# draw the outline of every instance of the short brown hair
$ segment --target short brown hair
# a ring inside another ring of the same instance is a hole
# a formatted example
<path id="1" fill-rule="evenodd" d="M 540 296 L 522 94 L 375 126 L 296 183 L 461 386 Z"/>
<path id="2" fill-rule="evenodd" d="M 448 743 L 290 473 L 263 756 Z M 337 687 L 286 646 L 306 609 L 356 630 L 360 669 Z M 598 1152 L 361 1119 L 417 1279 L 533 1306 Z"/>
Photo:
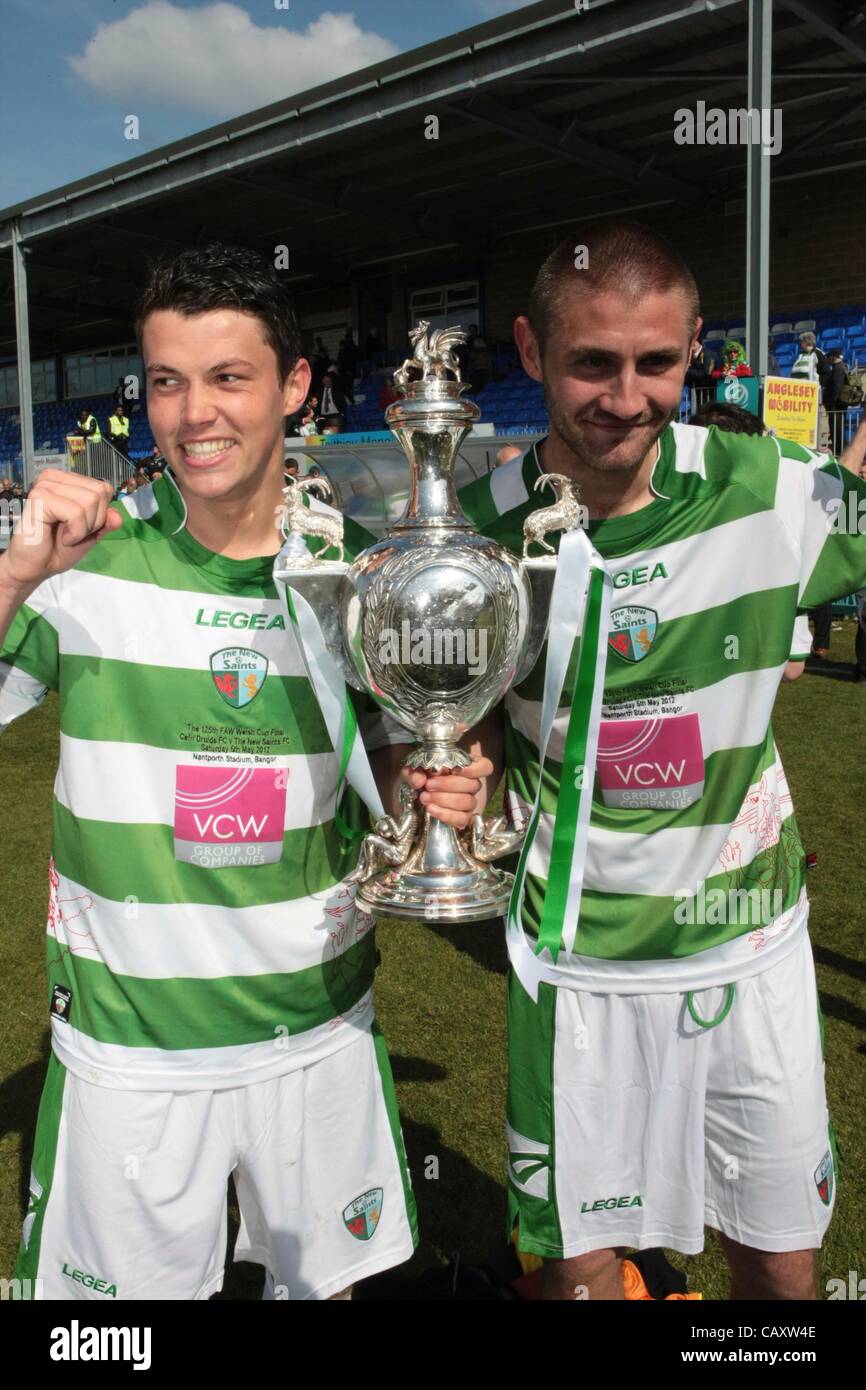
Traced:
<path id="1" fill-rule="evenodd" d="M 169 309 L 190 316 L 216 309 L 232 309 L 253 315 L 260 320 L 266 341 L 276 355 L 279 382 L 281 386 L 301 356 L 301 337 L 289 288 L 272 263 L 255 250 L 214 242 L 166 258 L 152 266 L 149 282 L 136 309 L 136 335 L 140 353 L 142 345 L 142 329 L 148 315 L 157 310 Z"/>
<path id="2" fill-rule="evenodd" d="M 568 296 L 613 291 L 638 299 L 647 293 L 664 293 L 677 290 L 685 297 L 690 334 L 694 332 L 700 310 L 697 284 L 685 260 L 668 240 L 643 224 L 626 221 L 595 222 L 575 231 L 559 243 L 539 269 L 529 298 L 528 317 L 542 351 L 556 318 L 559 307 Z M 578 268 L 585 258 L 585 268 Z"/>

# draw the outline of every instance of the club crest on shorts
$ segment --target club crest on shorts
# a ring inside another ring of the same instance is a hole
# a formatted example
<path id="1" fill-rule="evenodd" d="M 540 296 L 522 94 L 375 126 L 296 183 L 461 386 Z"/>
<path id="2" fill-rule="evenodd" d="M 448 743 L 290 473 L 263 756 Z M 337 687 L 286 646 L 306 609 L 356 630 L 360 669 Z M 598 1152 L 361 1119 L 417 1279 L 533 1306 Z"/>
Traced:
<path id="1" fill-rule="evenodd" d="M 618 655 L 628 662 L 635 663 L 643 659 L 651 650 L 656 634 L 658 623 L 657 612 L 646 607 L 635 605 L 626 605 L 611 610 L 608 637 L 609 647 Z"/>
<path id="2" fill-rule="evenodd" d="M 833 1159 L 829 1149 L 821 1160 L 814 1173 L 814 1178 L 820 1199 L 825 1206 L 829 1206 L 833 1194 L 834 1172 Z"/>
<path id="3" fill-rule="evenodd" d="M 268 659 L 264 655 L 243 647 L 231 647 L 214 652 L 209 659 L 213 682 L 222 699 L 233 708 L 243 708 L 255 698 L 263 686 L 268 668 Z"/>
<path id="4" fill-rule="evenodd" d="M 360 1240 L 369 1240 L 375 1232 L 380 1218 L 383 1200 L 383 1189 L 378 1187 L 369 1190 L 352 1200 L 342 1212 L 344 1224 L 351 1235 Z"/>

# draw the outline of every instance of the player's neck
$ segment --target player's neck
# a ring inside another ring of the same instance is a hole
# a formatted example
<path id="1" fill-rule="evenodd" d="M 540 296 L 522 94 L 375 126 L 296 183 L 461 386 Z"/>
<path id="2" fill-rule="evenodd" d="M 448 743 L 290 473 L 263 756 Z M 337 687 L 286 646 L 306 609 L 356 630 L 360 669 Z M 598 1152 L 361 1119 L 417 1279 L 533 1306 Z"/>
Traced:
<path id="1" fill-rule="evenodd" d="M 556 432 L 552 430 L 538 452 L 543 472 L 560 473 L 580 483 L 581 504 L 586 507 L 591 520 L 631 514 L 650 504 L 655 496 L 650 484 L 653 471 L 660 456 L 660 442 L 656 441 L 638 465 L 627 472 L 606 472 L 588 467 L 579 459 Z"/>
<path id="2" fill-rule="evenodd" d="M 275 524 L 275 509 L 282 503 L 282 468 L 269 471 L 265 483 L 247 493 L 222 499 L 204 499 L 185 493 L 184 498 L 187 508 L 186 529 L 201 546 L 228 559 L 241 560 L 276 555 L 282 543 L 282 538 Z"/>

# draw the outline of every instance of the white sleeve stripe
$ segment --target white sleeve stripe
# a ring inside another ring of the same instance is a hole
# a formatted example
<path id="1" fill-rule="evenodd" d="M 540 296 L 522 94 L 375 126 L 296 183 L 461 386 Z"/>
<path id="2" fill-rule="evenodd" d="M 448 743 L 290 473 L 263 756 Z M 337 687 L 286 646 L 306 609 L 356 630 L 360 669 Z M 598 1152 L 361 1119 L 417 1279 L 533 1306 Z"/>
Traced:
<path id="1" fill-rule="evenodd" d="M 47 687 L 29 674 L 0 660 L 0 731 L 15 719 L 41 704 L 47 692 Z"/>

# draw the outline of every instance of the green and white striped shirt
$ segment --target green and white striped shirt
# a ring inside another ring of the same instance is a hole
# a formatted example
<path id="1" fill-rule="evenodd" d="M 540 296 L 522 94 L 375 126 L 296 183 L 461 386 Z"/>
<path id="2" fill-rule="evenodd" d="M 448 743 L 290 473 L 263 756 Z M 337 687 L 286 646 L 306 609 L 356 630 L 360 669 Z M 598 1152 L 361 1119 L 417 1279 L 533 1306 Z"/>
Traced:
<path id="1" fill-rule="evenodd" d="M 169 474 L 120 503 L 123 527 L 107 536 L 73 569 L 42 584 L 15 617 L 0 655 L 0 728 L 42 701 L 48 688 L 59 692 L 61 745 L 55 789 L 47 957 L 54 1051 L 75 1074 L 108 1087 L 165 1090 L 216 1089 L 265 1080 L 316 1060 L 350 1042 L 371 1021 L 374 950 L 371 918 L 354 910 L 354 889 L 341 882 L 358 858 L 334 825 L 338 764 L 272 573 L 274 557 L 238 561 L 207 551 L 185 530 L 185 508 Z M 357 529 L 346 523 L 350 554 Z"/>
<path id="2" fill-rule="evenodd" d="M 572 956 L 558 954 L 559 979 L 574 987 L 613 992 L 655 992 L 708 987 L 759 972 L 793 947 L 808 915 L 804 854 L 771 724 L 772 703 L 787 660 L 797 611 L 850 593 L 866 584 L 866 536 L 838 521 L 855 515 L 866 486 L 832 460 L 790 442 L 671 423 L 663 433 L 652 479 L 653 501 L 635 514 L 588 523 L 588 535 L 613 577 L 614 590 L 602 722 L 580 917 Z M 460 491 L 460 502 L 479 530 L 520 554 L 524 518 L 539 505 L 532 485 L 541 470 L 536 448 Z M 534 803 L 539 779 L 539 731 L 546 656 L 544 651 L 531 675 L 505 697 L 507 795 L 525 811 Z M 560 780 L 575 771 L 561 765 L 574 680 L 572 663 L 542 774 L 541 820 L 528 867 L 523 909 L 526 931 L 538 935 Z"/>

